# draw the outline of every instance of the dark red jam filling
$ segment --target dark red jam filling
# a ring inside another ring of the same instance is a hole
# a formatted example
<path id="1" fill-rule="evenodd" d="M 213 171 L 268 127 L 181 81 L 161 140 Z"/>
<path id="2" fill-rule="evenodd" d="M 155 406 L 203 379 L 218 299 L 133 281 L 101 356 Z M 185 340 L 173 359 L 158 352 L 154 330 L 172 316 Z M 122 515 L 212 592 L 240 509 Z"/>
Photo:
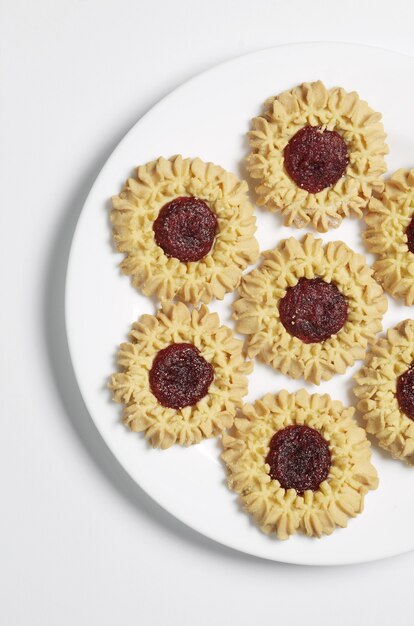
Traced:
<path id="1" fill-rule="evenodd" d="M 283 489 L 294 489 L 301 495 L 307 490 L 316 491 L 320 485 L 328 476 L 331 464 L 331 457 L 328 444 L 318 431 L 310 427 L 302 425 L 294 425 L 286 427 L 275 434 L 270 441 L 270 450 L 266 458 L 266 462 L 270 467 L 269 475 L 273 479 L 278 480 Z"/>
<path id="2" fill-rule="evenodd" d="M 335 131 L 323 130 L 318 127 L 308 125 L 297 132 L 290 140 L 284 150 L 284 161 L 286 170 L 289 175 L 299 187 L 313 194 L 317 193 L 335 184 L 344 174 L 349 162 L 347 146 L 341 135 Z"/>
<path id="3" fill-rule="evenodd" d="M 149 376 L 150 388 L 160 404 L 166 407 L 177 409 L 195 404 L 205 396 L 214 378 L 214 369 L 203 357 L 194 345 L 186 343 L 175 343 L 159 351 L 154 360 Z"/>
<path id="4" fill-rule="evenodd" d="M 410 252 L 414 254 L 414 217 L 413 217 L 410 222 L 406 230 L 407 242 L 408 247 Z"/>
<path id="5" fill-rule="evenodd" d="M 320 278 L 306 279 L 301 277 L 296 285 L 288 288 L 286 294 L 279 303 L 279 310 L 281 322 L 289 333 L 306 343 L 315 343 L 324 341 L 341 330 L 347 318 L 348 307 L 346 299 L 333 283 L 327 283 Z"/>
<path id="6" fill-rule="evenodd" d="M 398 377 L 397 382 L 396 395 L 400 410 L 407 415 L 410 419 L 414 420 L 414 363 L 409 369 Z"/>
<path id="7" fill-rule="evenodd" d="M 198 261 L 208 254 L 212 247 L 215 238 L 217 227 L 217 218 L 204 201 L 194 197 L 178 197 L 163 206 L 160 211 L 158 216 L 153 225 L 156 243 L 161 247 L 167 256 L 176 258 L 183 262 L 189 262 Z"/>

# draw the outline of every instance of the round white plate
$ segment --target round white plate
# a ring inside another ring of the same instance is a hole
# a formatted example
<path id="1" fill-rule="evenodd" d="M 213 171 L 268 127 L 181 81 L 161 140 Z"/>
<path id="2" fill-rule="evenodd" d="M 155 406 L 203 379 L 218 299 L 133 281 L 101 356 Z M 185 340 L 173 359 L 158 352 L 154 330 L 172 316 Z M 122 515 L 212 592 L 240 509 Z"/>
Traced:
<path id="1" fill-rule="evenodd" d="M 83 208 L 74 237 L 68 268 L 66 296 L 66 324 L 71 355 L 79 386 L 91 416 L 109 448 L 133 479 L 164 508 L 183 522 L 212 539 L 244 552 L 279 561 L 306 564 L 341 564 L 366 561 L 400 553 L 414 548 L 412 521 L 414 517 L 414 471 L 380 452 L 374 443 L 373 460 L 380 474 L 380 487 L 366 496 L 364 513 L 350 522 L 347 529 L 338 529 L 330 536 L 318 540 L 296 535 L 284 543 L 261 533 L 239 508 L 236 496 L 226 488 L 224 468 L 219 460 L 220 442 L 217 438 L 186 449 L 176 446 L 166 451 L 151 450 L 142 436 L 128 431 L 121 423 L 121 407 L 112 403 L 106 385 L 109 376 L 115 369 L 115 356 L 118 344 L 126 339 L 131 323 L 143 313 L 154 313 L 154 302 L 136 292 L 127 277 L 121 275 L 117 266 L 123 257 L 113 251 L 109 221 L 110 197 L 118 193 L 135 166 L 163 155 L 167 157 L 179 153 L 212 161 L 240 175 L 244 175 L 243 160 L 247 152 L 246 132 L 251 118 L 259 113 L 264 99 L 305 81 L 322 79 L 327 86 L 341 85 L 348 90 L 356 90 L 373 108 L 382 112 L 390 150 L 388 161 L 389 170 L 414 165 L 414 117 L 412 107 L 414 95 L 414 59 L 379 49 L 355 45 L 310 43 L 276 47 L 235 59 L 198 76 L 181 86 L 161 101 L 134 126 L 120 143 L 101 171 Z M 319 387 L 292 380 L 257 362 L 250 380 L 248 400 L 285 388 L 292 392 L 304 386 L 314 392 L 327 393 L 347 404 L 353 403 L 351 377 L 360 364 Z M 291 235 L 302 237 L 304 231 L 283 227 L 279 217 L 258 209 L 258 239 L 262 250 L 275 246 L 281 239 Z M 341 239 L 357 251 L 364 252 L 361 240 L 362 223 L 348 217 L 338 229 L 323 235 L 324 241 Z M 384 329 L 409 316 L 412 311 L 389 298 L 389 310 L 384 319 Z M 213 302 L 209 307 L 219 313 L 223 322 L 232 325 L 230 305 L 234 295 L 228 295 L 223 302 Z"/>

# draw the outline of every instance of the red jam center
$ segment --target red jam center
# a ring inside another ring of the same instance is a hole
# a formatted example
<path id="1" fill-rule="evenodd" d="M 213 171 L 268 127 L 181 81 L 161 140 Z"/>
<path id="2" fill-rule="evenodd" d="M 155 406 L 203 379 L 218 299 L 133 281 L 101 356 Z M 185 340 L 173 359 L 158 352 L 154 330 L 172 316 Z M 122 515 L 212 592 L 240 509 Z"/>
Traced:
<path id="1" fill-rule="evenodd" d="M 407 415 L 410 419 L 414 420 L 414 363 L 408 370 L 398 377 L 397 382 L 396 395 L 400 410 Z"/>
<path id="2" fill-rule="evenodd" d="M 346 299 L 333 283 L 327 283 L 320 278 L 306 279 L 301 277 L 296 285 L 288 288 L 286 294 L 279 303 L 279 310 L 281 322 L 289 333 L 306 343 L 315 343 L 324 341 L 341 330 L 347 318 L 348 307 Z"/>
<path id="3" fill-rule="evenodd" d="M 302 425 L 294 425 L 286 427 L 275 434 L 270 441 L 270 450 L 266 458 L 266 462 L 270 467 L 269 475 L 273 479 L 278 480 L 283 489 L 294 489 L 301 495 L 307 490 L 316 491 L 320 485 L 328 476 L 331 464 L 331 457 L 328 444 L 318 431 L 310 427 Z"/>
<path id="4" fill-rule="evenodd" d="M 177 409 L 195 404 L 205 396 L 214 378 L 214 369 L 203 357 L 194 345 L 186 343 L 175 343 L 164 349 L 159 351 L 154 360 L 149 376 L 150 388 L 160 404 L 166 407 Z"/>
<path id="5" fill-rule="evenodd" d="M 178 197 L 163 206 L 160 211 L 158 216 L 153 225 L 156 243 L 161 247 L 167 256 L 176 258 L 183 262 L 198 261 L 208 254 L 213 244 L 217 228 L 217 218 L 204 201 L 194 197 Z"/>
<path id="6" fill-rule="evenodd" d="M 406 230 L 407 242 L 408 247 L 410 252 L 414 254 L 414 217 L 413 217 L 410 222 Z"/>
<path id="7" fill-rule="evenodd" d="M 297 132 L 290 140 L 284 150 L 284 161 L 286 170 L 289 175 L 299 187 L 313 194 L 317 193 L 328 187 L 333 186 L 344 174 L 349 162 L 347 146 L 341 135 L 335 131 L 322 130 L 318 127 L 308 125 Z"/>

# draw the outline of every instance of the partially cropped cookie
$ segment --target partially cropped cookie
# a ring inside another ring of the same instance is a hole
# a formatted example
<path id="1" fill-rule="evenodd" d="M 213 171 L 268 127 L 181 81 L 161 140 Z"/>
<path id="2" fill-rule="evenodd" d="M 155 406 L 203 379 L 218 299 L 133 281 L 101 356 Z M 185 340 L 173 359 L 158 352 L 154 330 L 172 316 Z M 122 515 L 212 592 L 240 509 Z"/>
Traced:
<path id="1" fill-rule="evenodd" d="M 349 519 L 363 511 L 364 494 L 378 485 L 377 473 L 370 461 L 370 444 L 363 429 L 357 426 L 352 417 L 354 409 L 344 407 L 339 401 L 332 401 L 328 395 L 310 395 L 303 389 L 294 394 L 282 391 L 275 395 L 268 394 L 253 404 L 245 405 L 230 434 L 223 435 L 224 452 L 222 456 L 227 466 L 229 486 L 239 494 L 243 506 L 264 532 L 276 534 L 279 539 L 285 539 L 299 531 L 309 536 L 319 536 L 332 533 L 336 526 L 345 527 Z"/>
<path id="2" fill-rule="evenodd" d="M 366 430 L 376 436 L 381 447 L 389 451 L 394 458 L 401 459 L 414 466 L 414 320 L 405 320 L 387 331 L 386 338 L 380 338 L 367 355 L 364 366 L 354 377 L 357 383 L 354 389 L 355 394 L 359 400 L 357 407 L 361 412 L 366 423 Z"/>
<path id="3" fill-rule="evenodd" d="M 342 373 L 358 359 L 364 358 L 367 345 L 375 341 L 375 334 L 382 330 L 381 319 L 387 308 L 387 301 L 381 288 L 372 276 L 372 270 L 367 266 L 363 256 L 354 252 L 343 242 L 330 242 L 324 245 L 322 240 L 308 234 L 300 241 L 294 238 L 281 241 L 275 249 L 263 253 L 263 261 L 259 267 L 243 277 L 239 290 L 239 297 L 233 305 L 237 331 L 248 336 L 248 353 L 250 357 L 258 356 L 261 360 L 293 378 L 303 377 L 307 380 L 316 384 L 329 379 L 336 373 Z"/>
<path id="4" fill-rule="evenodd" d="M 236 288 L 240 281 L 242 271 L 258 258 L 258 245 L 254 237 L 256 228 L 253 208 L 247 197 L 248 184 L 217 165 L 196 159 L 184 159 L 179 155 L 168 159 L 160 158 L 136 169 L 136 178 L 129 178 L 123 191 L 113 198 L 113 209 L 111 216 L 115 243 L 118 251 L 127 253 L 121 265 L 122 272 L 132 277 L 133 285 L 147 295 L 155 295 L 162 299 L 177 299 L 194 304 L 210 302 L 214 298 L 221 299 Z"/>
<path id="5" fill-rule="evenodd" d="M 369 251 L 380 255 L 374 264 L 375 277 L 392 296 L 403 299 L 406 305 L 414 305 L 414 169 L 410 170 L 399 169 L 386 181 L 383 193 L 377 198 L 372 198 L 365 219 L 367 226 L 364 236 L 364 240 Z"/>
<path id="6" fill-rule="evenodd" d="M 338 86 L 328 90 L 320 80 L 312 83 L 305 83 L 266 100 L 262 115 L 253 119 L 249 139 L 252 151 L 247 161 L 250 175 L 259 182 L 256 188 L 258 204 L 283 214 L 286 224 L 300 228 L 310 223 L 320 232 L 339 226 L 343 217 L 353 214 L 360 217 L 374 191 L 381 191 L 383 187 L 382 175 L 387 171 L 384 156 L 388 151 L 385 141 L 386 137 L 379 113 L 370 108 L 355 92 L 347 92 Z"/>
<path id="7" fill-rule="evenodd" d="M 167 448 L 176 443 L 186 446 L 200 442 L 204 438 L 213 437 L 232 425 L 236 410 L 242 403 L 242 397 L 247 394 L 248 383 L 246 375 L 252 371 L 253 363 L 245 360 L 242 351 L 243 342 L 235 338 L 232 329 L 220 325 L 218 314 L 209 312 L 205 305 L 190 311 L 184 303 L 165 303 L 156 315 L 142 315 L 138 322 L 133 324 L 129 343 L 121 344 L 117 359 L 123 371 L 113 375 L 109 385 L 115 401 L 125 404 L 124 423 L 133 431 L 142 432 L 153 447 Z"/>

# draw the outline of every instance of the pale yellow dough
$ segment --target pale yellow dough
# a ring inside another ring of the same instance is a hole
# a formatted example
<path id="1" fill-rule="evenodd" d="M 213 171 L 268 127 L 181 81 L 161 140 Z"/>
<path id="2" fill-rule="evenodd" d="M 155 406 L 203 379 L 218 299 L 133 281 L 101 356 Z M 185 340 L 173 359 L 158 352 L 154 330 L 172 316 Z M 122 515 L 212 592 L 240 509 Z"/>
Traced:
<path id="1" fill-rule="evenodd" d="M 342 373 L 358 359 L 364 358 L 367 345 L 375 341 L 375 335 L 382 330 L 381 319 L 387 308 L 387 301 L 381 288 L 372 276 L 372 271 L 367 265 L 363 256 L 354 252 L 343 242 L 329 242 L 324 246 L 323 241 L 308 234 L 299 242 L 296 238 L 283 239 L 275 249 L 263 253 L 263 261 L 259 267 L 243 277 L 239 290 L 240 298 L 234 302 L 234 316 L 237 321 L 236 328 L 240 333 L 248 335 L 248 353 L 250 357 L 258 356 L 261 360 L 293 378 L 303 377 L 307 380 L 316 384 L 329 379 L 336 373 Z M 333 282 L 346 298 L 348 305 L 348 317 L 342 329 L 335 335 L 320 343 L 307 344 L 288 333 L 279 318 L 279 302 L 285 296 L 287 288 L 296 284 L 301 277 L 311 278 L 320 277 L 327 282 Z"/>
<path id="2" fill-rule="evenodd" d="M 250 175 L 260 182 L 256 188 L 258 204 L 265 206 L 272 211 L 280 211 L 285 219 L 285 224 L 301 228 L 310 223 L 320 232 L 339 226 L 343 217 L 352 214 L 361 217 L 373 191 L 381 191 L 383 184 L 382 176 L 386 171 L 384 156 L 388 151 L 385 141 L 386 136 L 381 121 L 381 114 L 372 110 L 365 101 L 360 100 L 356 92 L 347 92 L 339 87 L 327 89 L 321 81 L 304 83 L 265 102 L 263 114 L 253 119 L 249 139 L 252 151 L 247 161 Z M 283 150 L 293 135 L 306 125 L 316 126 L 339 133 L 348 146 L 349 164 L 343 177 L 333 186 L 314 194 L 298 187 L 285 171 Z"/>
<path id="3" fill-rule="evenodd" d="M 366 423 L 366 431 L 376 436 L 381 447 L 389 451 L 394 458 L 403 460 L 414 466 L 414 421 L 401 411 L 395 394 L 396 390 L 397 378 L 403 373 L 410 368 L 414 361 L 414 321 L 409 319 L 400 323 L 394 328 L 388 330 L 385 338 L 380 338 L 367 355 L 364 366 L 354 377 L 357 383 L 354 389 L 355 394 L 359 400 L 357 407 L 361 412 Z"/>
<path id="4" fill-rule="evenodd" d="M 406 229 L 414 215 L 414 169 L 410 170 L 399 169 L 386 181 L 384 192 L 377 198 L 372 198 L 369 204 L 369 209 L 365 216 L 367 228 L 364 234 L 364 240 L 369 251 L 378 254 L 379 258 L 374 264 L 375 277 L 392 296 L 403 299 L 406 305 L 414 305 L 414 254 L 408 250 Z"/>
<path id="5" fill-rule="evenodd" d="M 279 539 L 285 539 L 299 531 L 309 536 L 319 536 L 332 533 L 336 526 L 345 527 L 349 519 L 363 510 L 364 495 L 371 489 L 376 489 L 378 482 L 377 473 L 371 462 L 370 444 L 363 429 L 357 426 L 352 417 L 354 409 L 345 407 L 338 401 L 332 401 L 328 395 L 310 395 L 303 389 L 292 395 L 284 390 L 275 395 L 268 394 L 253 404 L 244 405 L 241 418 L 236 418 L 234 427 L 230 434 L 223 435 L 224 452 L 222 456 L 228 468 L 228 485 L 239 494 L 244 509 L 253 516 L 254 520 L 265 533 L 275 533 Z M 331 466 L 328 477 L 315 492 L 308 490 L 301 496 L 293 489 L 284 490 L 278 481 L 268 475 L 269 467 L 265 462 L 269 449 L 269 443 L 275 432 L 291 424 L 306 425 L 319 431 L 328 443 L 331 455 Z"/>
<path id="6" fill-rule="evenodd" d="M 127 256 L 121 264 L 122 271 L 132 277 L 133 285 L 147 295 L 157 295 L 160 299 L 172 300 L 175 296 L 179 300 L 195 304 L 200 302 L 209 303 L 213 298 L 222 299 L 226 293 L 233 291 L 239 284 L 242 272 L 248 265 L 256 261 L 259 254 L 257 240 L 253 237 L 256 229 L 253 208 L 247 197 L 248 185 L 219 166 L 196 159 L 184 159 L 179 155 L 168 159 L 160 158 L 136 169 L 136 178 L 129 178 L 123 191 L 112 199 L 113 207 L 111 218 L 115 243 L 118 251 L 125 252 Z M 178 196 L 194 196 L 205 201 L 218 218 L 218 231 L 211 251 L 201 261 L 185 263 L 176 258 L 167 257 L 162 248 L 157 245 L 154 237 L 153 224 L 162 206 Z"/>
<path id="7" fill-rule="evenodd" d="M 156 315 L 142 315 L 138 322 L 133 324 L 129 343 L 122 343 L 117 358 L 123 372 L 112 375 L 109 386 L 115 401 L 125 404 L 124 423 L 133 431 L 142 432 L 153 447 L 165 449 L 176 443 L 186 446 L 200 442 L 204 438 L 213 437 L 232 425 L 236 410 L 242 403 L 242 397 L 247 394 L 248 382 L 246 375 L 252 371 L 254 362 L 245 360 L 242 352 L 243 342 L 235 338 L 232 329 L 221 325 L 217 313 L 210 313 L 205 305 L 191 310 L 184 304 L 164 303 Z M 154 359 L 158 352 L 173 343 L 191 343 L 199 349 L 203 357 L 214 367 L 214 379 L 209 388 L 208 394 L 195 405 L 178 409 L 167 408 L 159 404 L 149 387 L 149 373 Z"/>

